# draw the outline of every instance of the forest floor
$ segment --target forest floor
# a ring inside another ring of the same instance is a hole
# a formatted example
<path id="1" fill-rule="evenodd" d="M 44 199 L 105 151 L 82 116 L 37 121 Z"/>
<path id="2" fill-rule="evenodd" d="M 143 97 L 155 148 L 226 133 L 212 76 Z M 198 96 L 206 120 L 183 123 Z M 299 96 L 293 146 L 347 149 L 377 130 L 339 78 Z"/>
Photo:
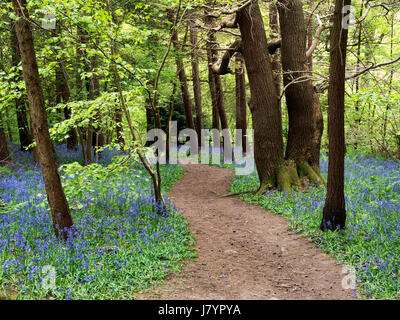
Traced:
<path id="1" fill-rule="evenodd" d="M 220 197 L 227 194 L 234 174 L 232 170 L 204 165 L 186 165 L 184 178 L 177 182 L 169 194 L 174 200 L 177 207 L 183 211 L 185 219 L 189 222 L 191 231 L 196 240 L 195 247 L 198 259 L 188 261 L 179 274 L 172 273 L 161 286 L 154 287 L 134 297 L 138 299 L 226 299 L 289 300 L 304 299 L 354 299 L 351 289 L 346 290 L 342 288 L 342 280 L 345 276 L 342 272 L 343 267 L 339 265 L 337 260 L 318 250 L 315 245 L 299 235 L 288 230 L 288 221 L 284 217 L 276 215 L 261 208 L 244 202 L 235 197 Z"/>

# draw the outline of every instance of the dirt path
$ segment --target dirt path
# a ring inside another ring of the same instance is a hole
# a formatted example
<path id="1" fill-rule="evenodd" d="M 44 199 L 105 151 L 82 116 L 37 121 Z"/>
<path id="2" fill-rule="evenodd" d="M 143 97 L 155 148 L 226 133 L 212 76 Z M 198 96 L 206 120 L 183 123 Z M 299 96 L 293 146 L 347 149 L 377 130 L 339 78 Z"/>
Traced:
<path id="1" fill-rule="evenodd" d="M 315 245 L 288 230 L 288 223 L 285 218 L 271 213 L 259 207 L 248 204 L 236 198 L 222 198 L 218 196 L 227 193 L 233 174 L 231 170 L 201 165 L 186 165 L 184 178 L 177 183 L 169 195 L 175 199 L 177 207 L 183 210 L 185 218 L 189 221 L 192 233 L 196 239 L 196 250 L 199 258 L 187 263 L 179 275 L 172 274 L 163 286 L 151 289 L 138 298 L 145 299 L 326 299 L 352 299 L 351 290 L 342 290 L 342 269 L 334 259 L 323 253 L 317 251 Z"/>

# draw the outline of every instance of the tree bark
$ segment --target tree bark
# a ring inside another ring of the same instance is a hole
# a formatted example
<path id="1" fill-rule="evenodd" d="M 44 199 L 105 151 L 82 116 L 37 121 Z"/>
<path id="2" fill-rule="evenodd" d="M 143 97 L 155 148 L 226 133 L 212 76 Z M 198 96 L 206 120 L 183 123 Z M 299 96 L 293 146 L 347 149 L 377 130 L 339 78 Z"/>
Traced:
<path id="1" fill-rule="evenodd" d="M 28 146 L 32 144 L 32 137 L 28 122 L 26 108 L 25 103 L 25 99 L 21 91 L 21 96 L 15 100 L 16 112 L 20 145 L 20 150 L 25 151 Z M 21 60 L 18 46 L 18 42 L 15 29 L 14 23 L 11 28 L 12 64 L 17 69 Z M 22 79 L 22 74 L 17 70 L 17 78 L 14 80 L 18 82 Z"/>
<path id="2" fill-rule="evenodd" d="M 191 22 L 190 29 L 190 39 L 192 48 L 191 52 L 192 66 L 193 88 L 195 105 L 196 113 L 196 130 L 197 132 L 199 145 L 201 145 L 201 131 L 203 127 L 202 114 L 202 98 L 200 78 L 199 65 L 199 56 L 198 37 L 198 33 L 193 21 Z"/>
<path id="3" fill-rule="evenodd" d="M 313 41 L 313 27 L 312 16 L 310 13 L 307 33 L 307 46 L 309 49 L 312 45 Z M 307 61 L 309 69 L 312 71 L 313 69 L 313 58 L 311 54 Z M 307 0 L 308 8 L 308 10 L 313 10 L 313 8 L 314 0 Z"/>
<path id="4" fill-rule="evenodd" d="M 261 184 L 259 192 L 269 185 L 275 185 L 280 178 L 279 169 L 284 163 L 283 152 L 282 123 L 280 111 L 268 48 L 264 25 L 258 2 L 254 1 L 251 5 L 244 8 L 237 15 L 237 19 L 242 37 L 243 53 L 250 85 L 251 97 L 249 104 L 252 115 L 254 132 L 254 153 L 256 165 Z"/>
<path id="5" fill-rule="evenodd" d="M 213 64 L 213 50 L 216 46 L 216 40 L 215 36 L 214 31 L 209 31 L 207 34 L 207 53 L 208 75 L 208 80 L 210 91 L 212 106 L 212 129 L 220 130 L 219 119 L 219 115 L 217 103 L 217 96 L 216 91 L 214 74 L 212 66 Z M 206 17 L 204 20 L 207 26 L 211 28 L 213 24 L 212 23 L 212 18 Z"/>
<path id="6" fill-rule="evenodd" d="M 73 222 L 65 195 L 62 187 L 48 128 L 47 119 L 43 95 L 34 48 L 32 31 L 30 27 L 28 11 L 26 9 L 26 0 L 12 0 L 13 7 L 18 18 L 15 25 L 21 56 L 24 80 L 26 85 L 32 126 L 33 136 L 37 144 L 37 153 L 44 180 L 48 200 L 52 215 L 54 229 L 56 236 L 65 239 L 68 237 L 68 232 L 73 226 Z"/>
<path id="7" fill-rule="evenodd" d="M 242 54 L 238 52 L 236 55 L 236 67 L 235 71 L 236 87 L 236 129 L 242 130 L 242 149 L 243 153 L 247 152 L 246 148 L 247 144 L 247 113 L 246 106 L 247 108 L 246 93 L 246 88 L 244 68 L 244 62 Z"/>
<path id="8" fill-rule="evenodd" d="M 56 104 L 62 103 L 67 104 L 69 101 L 71 95 L 67 75 L 63 62 L 59 59 L 56 74 Z M 77 133 L 75 128 L 71 128 L 68 133 L 68 137 L 66 141 L 68 150 L 72 150 L 77 148 L 78 140 Z M 71 119 L 71 110 L 69 106 L 65 106 L 63 110 L 64 116 L 66 120 Z M 58 26 L 57 28 L 58 35 L 61 39 L 61 31 Z M 58 41 L 58 46 L 61 47 L 63 46 L 61 40 Z"/>
<path id="9" fill-rule="evenodd" d="M 10 161 L 10 157 L 7 144 L 7 138 L 4 129 L 4 125 L 1 114 L 0 115 L 0 166 L 4 166 L 5 165 Z"/>
<path id="10" fill-rule="evenodd" d="M 282 40 L 281 51 L 282 67 L 284 74 L 285 95 L 289 119 L 289 126 L 288 139 L 286 149 L 286 159 L 293 161 L 297 164 L 297 169 L 300 176 L 306 176 L 314 183 L 322 183 L 322 178 L 319 173 L 319 160 L 320 148 L 323 124 L 323 120 L 318 97 L 314 90 L 311 79 L 304 79 L 304 77 L 309 77 L 306 54 L 306 41 L 307 37 L 304 16 L 301 0 L 279 0 L 279 17 Z"/>
<path id="11" fill-rule="evenodd" d="M 221 127 L 221 129 L 229 129 L 224 103 L 224 97 L 223 93 L 222 80 L 220 75 L 215 73 L 214 74 L 214 81 L 215 85 L 216 99 L 218 111 Z"/>
<path id="12" fill-rule="evenodd" d="M 97 152 L 97 148 L 105 146 L 104 145 L 104 136 L 103 129 L 101 126 L 101 120 L 102 120 L 100 108 L 99 108 L 94 118 L 95 118 L 96 125 L 93 129 L 93 138 L 92 145 L 94 148 L 97 160 L 98 160 L 99 153 Z M 91 60 L 91 68 L 92 72 L 94 72 L 92 81 L 93 81 L 94 100 L 95 99 L 101 96 L 100 88 L 100 82 L 99 77 L 96 70 L 98 62 L 97 63 L 98 56 L 94 55 Z"/>
<path id="13" fill-rule="evenodd" d="M 279 38 L 279 34 L 278 13 L 276 3 L 271 2 L 270 4 L 269 23 L 271 33 L 270 36 L 271 40 L 275 40 Z M 274 75 L 274 79 L 278 96 L 280 96 L 281 92 L 281 75 L 280 75 L 282 68 L 281 69 L 280 58 L 280 54 L 278 49 L 273 56 L 272 61 L 272 68 Z M 279 100 L 279 104 L 281 104 L 280 102 Z"/>
<path id="14" fill-rule="evenodd" d="M 175 49 L 175 57 L 177 69 L 177 73 L 180 81 L 180 86 L 182 94 L 182 99 L 184 107 L 186 118 L 186 124 L 188 128 L 195 130 L 195 127 L 193 119 L 192 107 L 192 103 L 190 98 L 187 79 L 184 65 L 183 60 L 178 51 L 178 33 L 176 29 L 175 29 L 172 35 L 172 41 L 174 45 Z M 169 11 L 170 17 L 169 19 L 172 23 L 171 19 L 172 15 L 172 11 Z"/>
<path id="15" fill-rule="evenodd" d="M 335 0 L 335 10 L 333 20 L 333 26 L 330 38 L 330 64 L 328 98 L 329 107 L 328 112 L 329 161 L 328 171 L 327 194 L 324 207 L 322 220 L 320 228 L 326 230 L 345 229 L 346 213 L 344 191 L 344 173 L 345 143 L 344 116 L 345 92 L 345 73 L 348 29 L 342 27 L 343 16 L 342 11 L 343 6 L 350 5 L 352 0 Z"/>

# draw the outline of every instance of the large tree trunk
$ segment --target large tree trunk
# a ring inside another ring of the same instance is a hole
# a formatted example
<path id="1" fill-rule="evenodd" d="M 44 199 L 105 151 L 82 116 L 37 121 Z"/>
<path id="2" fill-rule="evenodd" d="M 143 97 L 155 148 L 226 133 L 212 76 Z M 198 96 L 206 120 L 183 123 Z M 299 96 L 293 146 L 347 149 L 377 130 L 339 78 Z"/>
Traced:
<path id="1" fill-rule="evenodd" d="M 238 51 L 236 54 L 236 67 L 235 71 L 236 89 L 236 129 L 242 130 L 242 150 L 245 154 L 247 152 L 246 147 L 247 143 L 247 112 L 246 108 L 247 104 L 246 97 L 246 88 L 244 68 L 244 63 L 242 54 Z"/>
<path id="2" fill-rule="evenodd" d="M 10 161 L 10 157 L 7 144 L 7 138 L 4 129 L 4 125 L 1 114 L 0 112 L 0 166 L 4 166 L 6 164 Z"/>
<path id="3" fill-rule="evenodd" d="M 307 36 L 301 0 L 279 0 L 279 15 L 282 40 L 281 51 L 282 66 L 284 73 L 285 96 L 288 110 L 289 122 L 289 126 L 288 139 L 286 149 L 286 159 L 290 160 L 296 163 L 298 172 L 300 176 L 307 176 L 314 183 L 321 183 L 322 179 L 319 173 L 319 158 L 321 138 L 322 134 L 321 126 L 323 120 L 318 97 L 314 90 L 311 80 L 304 79 L 310 76 L 306 71 L 308 70 L 306 54 L 306 42 Z"/>
<path id="4" fill-rule="evenodd" d="M 193 21 L 190 26 L 190 39 L 192 47 L 191 53 L 192 65 L 193 88 L 195 105 L 196 111 L 196 130 L 197 132 L 199 145 L 201 145 L 201 131 L 203 127 L 202 116 L 202 99 L 200 78 L 199 65 L 199 57 L 198 36 L 196 27 Z"/>
<path id="5" fill-rule="evenodd" d="M 343 16 L 342 11 L 343 6 L 351 5 L 351 0 L 335 0 L 335 10 L 333 20 L 333 26 L 330 38 L 330 65 L 328 97 L 328 102 L 329 106 L 328 113 L 329 158 L 328 171 L 327 194 L 323 211 L 323 216 L 320 228 L 326 230 L 345 229 L 346 213 L 344 191 L 344 169 L 345 147 L 344 113 L 345 95 L 345 73 L 348 29 L 342 27 Z"/>
<path id="6" fill-rule="evenodd" d="M 16 112 L 17 118 L 18 130 L 20 143 L 20 147 L 21 151 L 25 151 L 28 146 L 32 144 L 32 138 L 28 122 L 24 96 L 22 94 L 19 98 L 15 99 Z M 12 65 L 17 68 L 21 60 L 18 46 L 18 42 L 15 30 L 15 24 L 12 25 L 11 33 L 12 61 Z M 14 81 L 20 81 L 23 75 L 17 70 L 17 77 Z"/>
<path id="7" fill-rule="evenodd" d="M 251 97 L 249 105 L 252 114 L 254 133 L 254 153 L 256 165 L 261 184 L 259 192 L 269 185 L 275 186 L 286 171 L 280 169 L 284 163 L 283 152 L 282 124 L 278 100 L 267 43 L 264 25 L 258 2 L 254 1 L 251 5 L 247 6 L 237 14 L 237 20 L 239 24 L 242 37 L 243 52 L 250 85 Z"/>
<path id="8" fill-rule="evenodd" d="M 54 229 L 56 236 L 66 240 L 69 231 L 73 226 L 73 222 L 68 205 L 61 183 L 49 133 L 43 94 L 35 55 L 32 32 L 30 27 L 28 11 L 26 9 L 26 0 L 13 0 L 12 3 L 18 19 L 15 25 L 22 60 L 23 74 L 26 86 L 34 140 L 37 142 L 37 153 L 44 180 L 48 200 L 52 215 Z"/>

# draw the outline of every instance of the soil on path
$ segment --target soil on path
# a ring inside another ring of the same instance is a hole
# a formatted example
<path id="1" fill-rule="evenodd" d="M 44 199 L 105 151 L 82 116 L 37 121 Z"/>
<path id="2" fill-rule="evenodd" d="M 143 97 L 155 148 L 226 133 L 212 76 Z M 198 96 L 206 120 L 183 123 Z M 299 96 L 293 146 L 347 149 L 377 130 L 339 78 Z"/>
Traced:
<path id="1" fill-rule="evenodd" d="M 352 289 L 342 289 L 342 267 L 331 257 L 317 250 L 315 244 L 309 242 L 300 236 L 288 230 L 288 221 L 283 217 L 269 212 L 261 208 L 244 202 L 234 197 L 219 197 L 227 193 L 233 176 L 232 170 L 202 165 L 186 165 L 184 178 L 175 185 L 169 194 L 175 201 L 177 207 L 183 211 L 185 219 L 189 222 L 191 231 L 196 240 L 195 248 L 197 252 L 198 258 L 187 263 L 180 274 L 173 274 L 159 287 L 154 287 L 135 298 L 144 299 L 230 299 L 234 300 L 245 299 L 255 299 L 259 300 L 280 299 L 352 299 Z"/>

